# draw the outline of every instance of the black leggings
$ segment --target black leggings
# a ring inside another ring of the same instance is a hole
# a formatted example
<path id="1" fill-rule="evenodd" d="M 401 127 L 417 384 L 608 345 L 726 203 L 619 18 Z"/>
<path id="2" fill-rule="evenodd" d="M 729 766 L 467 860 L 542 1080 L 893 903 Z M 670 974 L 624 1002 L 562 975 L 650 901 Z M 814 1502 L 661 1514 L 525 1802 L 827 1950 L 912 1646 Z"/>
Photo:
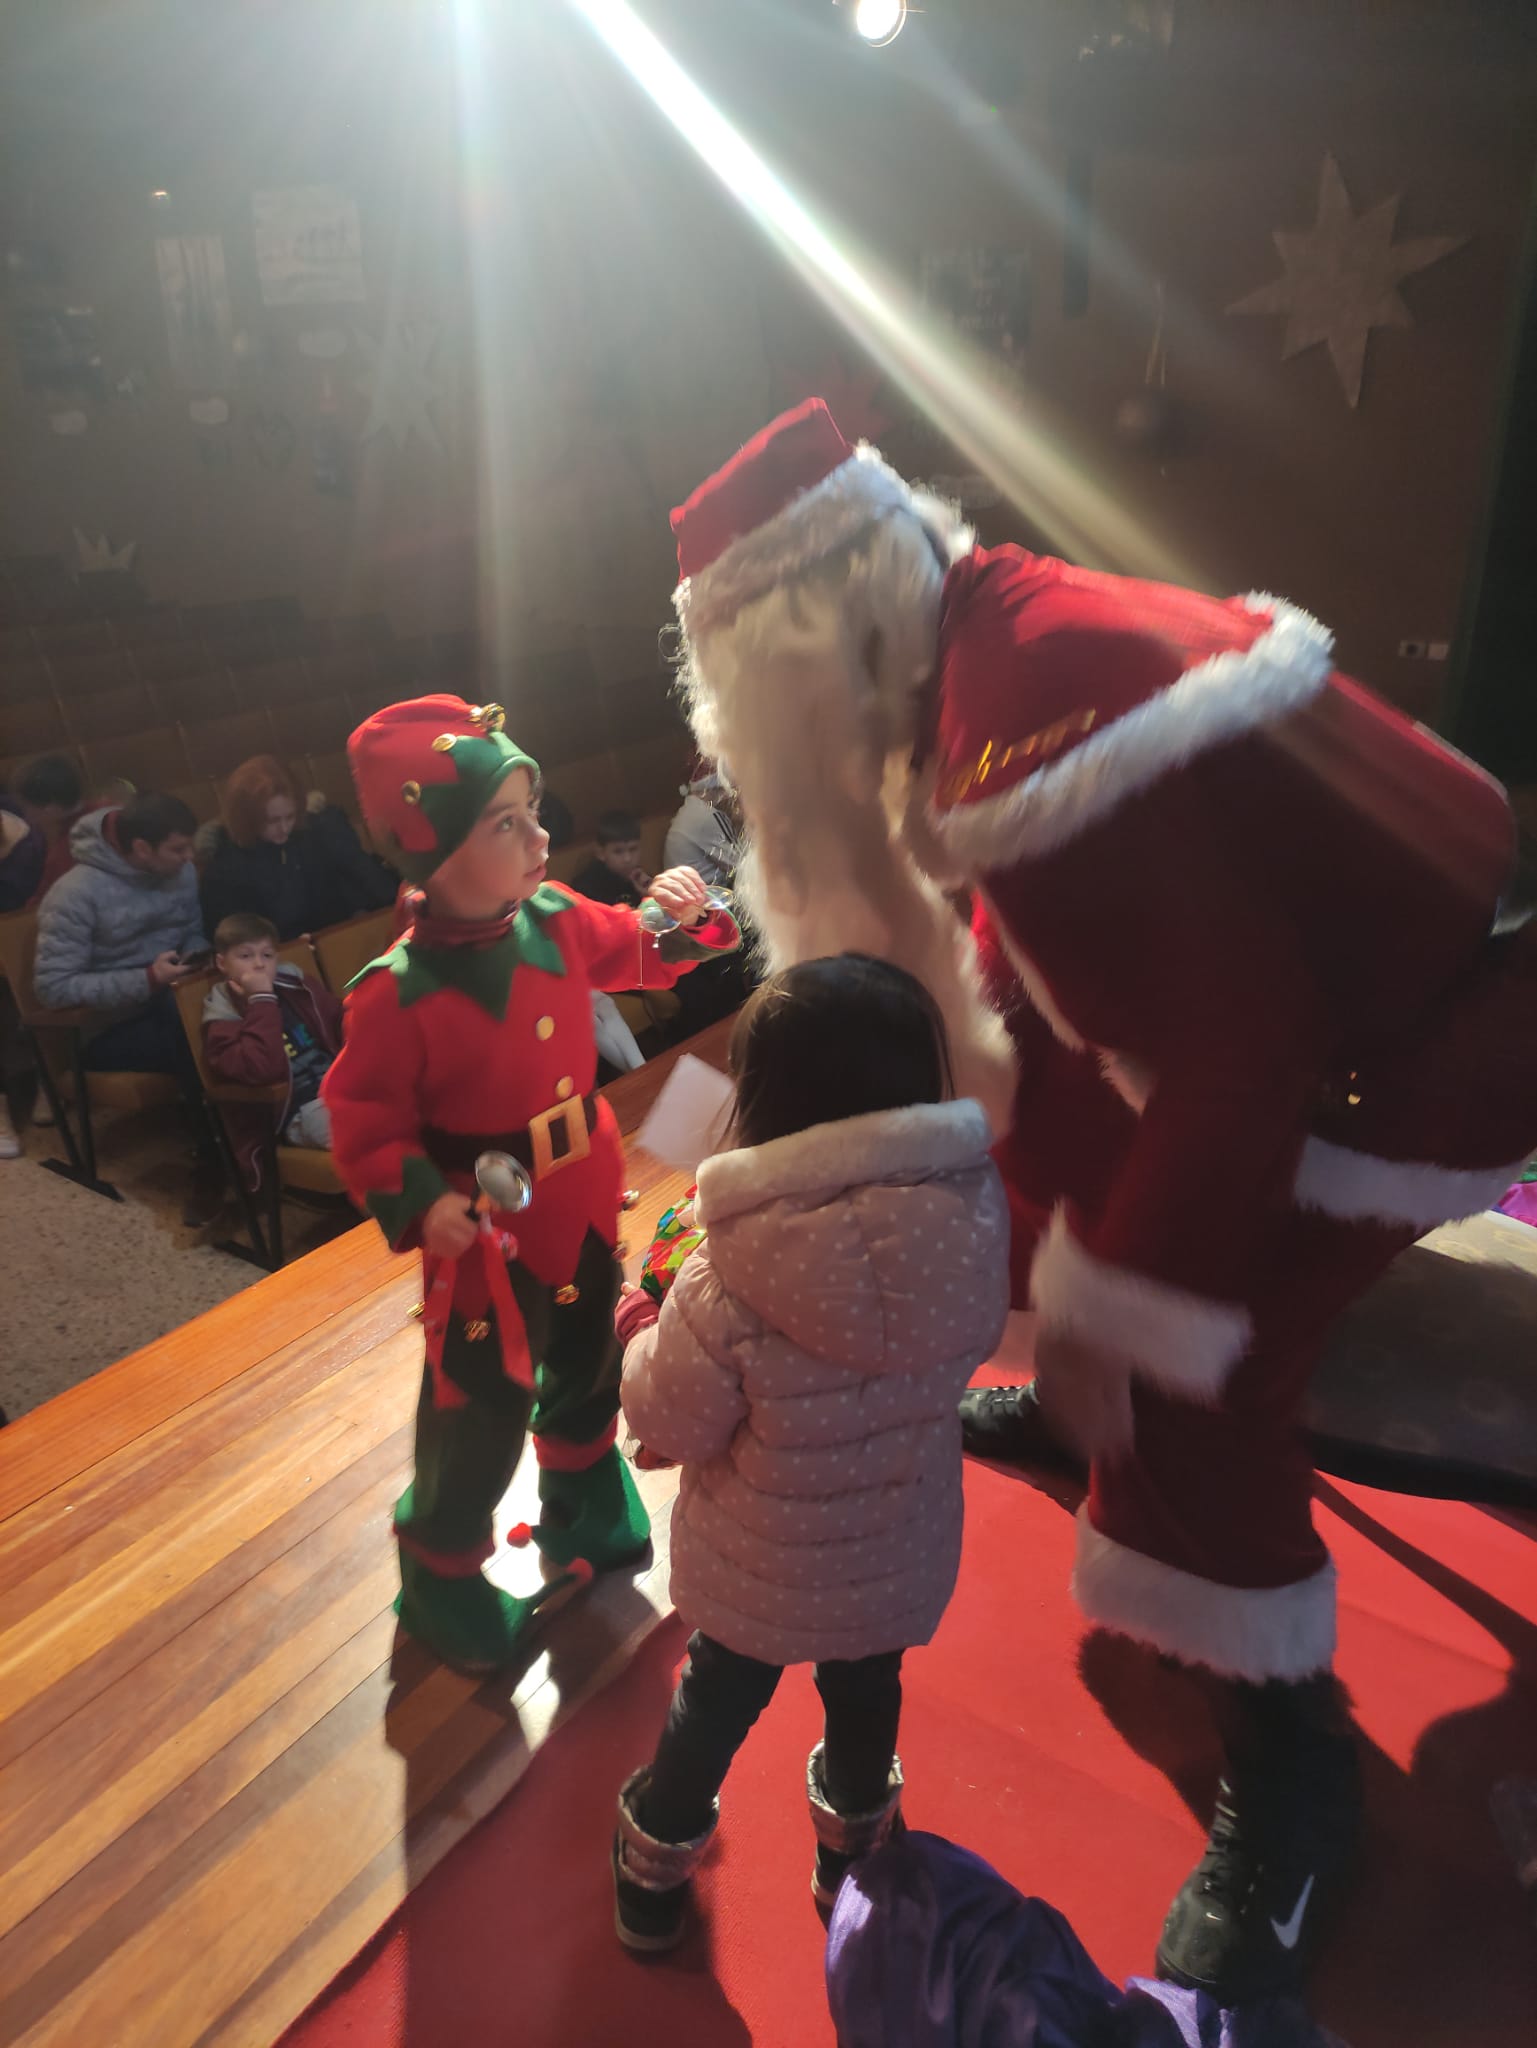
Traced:
<path id="1" fill-rule="evenodd" d="M 690 1639 L 688 1661 L 671 1704 L 637 1819 L 654 1838 L 667 1842 L 690 1841 L 708 1828 L 713 1803 L 736 1753 L 776 1689 L 783 1669 L 733 1651 L 698 1631 Z M 884 1805 L 901 1712 L 901 1650 L 850 1662 L 822 1662 L 814 1667 L 814 1679 L 825 1709 L 823 1788 L 834 1810 L 847 1814 L 869 1813 Z"/>

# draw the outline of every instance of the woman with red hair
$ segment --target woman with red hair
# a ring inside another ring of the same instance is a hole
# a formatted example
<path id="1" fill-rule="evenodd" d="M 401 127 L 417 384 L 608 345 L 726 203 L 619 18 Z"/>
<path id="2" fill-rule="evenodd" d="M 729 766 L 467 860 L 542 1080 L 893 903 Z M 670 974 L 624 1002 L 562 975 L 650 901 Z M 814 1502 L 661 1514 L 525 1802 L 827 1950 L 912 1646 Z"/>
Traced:
<path id="1" fill-rule="evenodd" d="M 365 852 L 345 814 L 313 793 L 302 807 L 292 779 L 281 762 L 271 755 L 249 759 L 232 773 L 223 792 L 224 823 L 216 833 L 213 852 L 201 881 L 201 901 L 206 930 L 213 931 L 225 916 L 238 912 L 255 913 L 272 921 L 282 941 L 387 905 L 394 899 L 396 882 L 383 865 Z"/>

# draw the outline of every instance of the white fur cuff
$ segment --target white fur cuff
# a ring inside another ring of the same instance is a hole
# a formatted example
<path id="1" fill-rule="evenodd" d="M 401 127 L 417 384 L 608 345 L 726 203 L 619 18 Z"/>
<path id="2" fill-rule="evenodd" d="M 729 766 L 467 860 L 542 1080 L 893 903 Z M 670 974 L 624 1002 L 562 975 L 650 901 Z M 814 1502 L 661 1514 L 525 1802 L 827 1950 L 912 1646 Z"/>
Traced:
<path id="1" fill-rule="evenodd" d="M 1309 1137 L 1298 1168 L 1293 1192 L 1298 1205 L 1339 1219 L 1405 1225 L 1425 1231 L 1447 1222 L 1460 1221 L 1496 1206 L 1509 1187 L 1519 1179 L 1524 1161 L 1490 1169 L 1459 1169 L 1418 1162 L 1389 1160 Z"/>
<path id="2" fill-rule="evenodd" d="M 1062 1330 L 1128 1360 L 1138 1372 L 1178 1398 L 1208 1404 L 1219 1394 L 1228 1374 L 1246 1350 L 1253 1332 L 1250 1317 L 1242 1307 L 1205 1298 L 1098 1259 L 1076 1241 L 1059 1209 L 1035 1257 L 1031 1278 L 1032 1301 L 1046 1330 Z"/>
<path id="3" fill-rule="evenodd" d="M 1336 1574 L 1332 1561 L 1305 1580 L 1273 1588 L 1240 1588 L 1209 1581 L 1123 1546 L 1096 1530 L 1084 1508 L 1078 1514 L 1073 1593 L 1085 1619 L 1189 1663 L 1204 1666 L 1226 1677 L 1261 1683 L 1272 1680 L 1297 1682 L 1330 1668 L 1336 1642 Z"/>

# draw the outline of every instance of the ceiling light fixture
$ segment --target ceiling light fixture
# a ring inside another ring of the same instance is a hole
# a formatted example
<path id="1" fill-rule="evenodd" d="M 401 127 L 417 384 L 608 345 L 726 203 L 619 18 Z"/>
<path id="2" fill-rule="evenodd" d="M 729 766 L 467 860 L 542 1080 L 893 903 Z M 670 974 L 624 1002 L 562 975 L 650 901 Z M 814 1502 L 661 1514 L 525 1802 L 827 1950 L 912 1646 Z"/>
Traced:
<path id="1" fill-rule="evenodd" d="M 853 11 L 853 24 L 856 34 L 872 48 L 879 48 L 890 44 L 900 32 L 907 18 L 909 0 L 855 0 Z"/>

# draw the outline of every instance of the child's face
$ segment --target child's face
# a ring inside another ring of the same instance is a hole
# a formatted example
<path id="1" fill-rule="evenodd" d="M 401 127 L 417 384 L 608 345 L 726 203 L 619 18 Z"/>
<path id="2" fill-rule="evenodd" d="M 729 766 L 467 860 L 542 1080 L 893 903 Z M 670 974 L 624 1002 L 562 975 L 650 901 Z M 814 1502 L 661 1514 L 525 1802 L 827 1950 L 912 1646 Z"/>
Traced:
<path id="1" fill-rule="evenodd" d="M 640 841 L 636 839 L 611 842 L 598 847 L 598 856 L 602 863 L 618 876 L 627 879 L 639 865 Z"/>
<path id="2" fill-rule="evenodd" d="M 526 769 L 517 769 L 504 780 L 461 846 L 440 865 L 428 885 L 429 897 L 452 898 L 460 915 L 492 916 L 534 894 L 545 879 L 549 839 L 539 823 L 537 794 Z"/>
<path id="3" fill-rule="evenodd" d="M 271 983 L 276 967 L 276 948 L 270 940 L 261 938 L 242 942 L 216 955 L 217 970 L 228 980 L 241 987 L 252 981 Z"/>

